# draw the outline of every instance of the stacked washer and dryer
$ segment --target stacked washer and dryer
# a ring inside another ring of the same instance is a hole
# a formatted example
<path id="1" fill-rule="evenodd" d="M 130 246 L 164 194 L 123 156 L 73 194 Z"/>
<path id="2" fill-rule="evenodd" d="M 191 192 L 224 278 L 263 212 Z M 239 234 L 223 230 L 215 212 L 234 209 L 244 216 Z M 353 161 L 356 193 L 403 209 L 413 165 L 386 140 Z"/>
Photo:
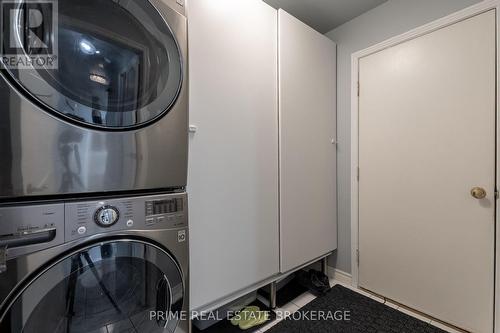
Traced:
<path id="1" fill-rule="evenodd" d="M 188 135 L 187 26 L 182 0 L 18 0 L 2 1 L 2 23 L 10 32 L 2 35 L 2 50 L 12 56 L 22 57 L 30 54 L 33 39 L 53 47 L 58 66 L 26 66 L 22 68 L 2 65 L 0 81 L 0 333 L 107 332 L 189 332 L 188 303 L 188 223 L 186 194 Z"/>

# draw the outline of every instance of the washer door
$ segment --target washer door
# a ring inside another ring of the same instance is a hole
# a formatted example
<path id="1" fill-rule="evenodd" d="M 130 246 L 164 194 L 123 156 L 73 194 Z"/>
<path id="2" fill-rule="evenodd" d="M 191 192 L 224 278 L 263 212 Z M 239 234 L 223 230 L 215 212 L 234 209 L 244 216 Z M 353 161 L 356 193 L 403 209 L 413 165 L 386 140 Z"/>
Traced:
<path id="1" fill-rule="evenodd" d="M 110 129 L 128 129 L 152 122 L 168 112 L 175 102 L 180 90 L 183 76 L 181 55 L 175 36 L 162 15 L 148 0 L 119 1 L 113 0 L 69 0 L 54 2 L 54 6 L 48 6 L 25 0 L 14 0 L 11 10 L 3 10 L 3 21 L 11 23 L 3 37 L 3 44 L 18 46 L 5 49 L 19 57 L 52 53 L 56 56 L 52 66 L 35 62 L 29 66 L 22 62 L 7 68 L 7 73 L 15 84 L 56 115 L 95 127 Z M 43 22 L 39 27 L 36 19 Z M 169 11 L 165 5 L 162 10 Z M 39 44 L 50 47 L 41 48 Z"/>
<path id="2" fill-rule="evenodd" d="M 60 333 L 145 332 L 174 332 L 182 315 L 181 311 L 184 297 L 182 274 L 174 259 L 167 253 L 154 245 L 133 240 L 119 240 L 106 242 L 80 250 L 55 263 L 37 276 L 16 296 L 0 320 L 0 333 L 32 333 L 49 332 Z"/>

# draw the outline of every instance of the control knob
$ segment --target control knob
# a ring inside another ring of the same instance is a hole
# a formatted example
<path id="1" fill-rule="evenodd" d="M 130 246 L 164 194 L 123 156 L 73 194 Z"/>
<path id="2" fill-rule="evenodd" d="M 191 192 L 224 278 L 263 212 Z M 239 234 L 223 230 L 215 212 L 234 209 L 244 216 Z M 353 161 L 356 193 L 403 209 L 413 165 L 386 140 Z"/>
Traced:
<path id="1" fill-rule="evenodd" d="M 96 223 L 97 224 L 102 227 L 110 227 L 117 223 L 119 219 L 119 212 L 117 208 L 112 206 L 107 205 L 101 207 L 96 211 L 94 215 L 94 219 Z"/>

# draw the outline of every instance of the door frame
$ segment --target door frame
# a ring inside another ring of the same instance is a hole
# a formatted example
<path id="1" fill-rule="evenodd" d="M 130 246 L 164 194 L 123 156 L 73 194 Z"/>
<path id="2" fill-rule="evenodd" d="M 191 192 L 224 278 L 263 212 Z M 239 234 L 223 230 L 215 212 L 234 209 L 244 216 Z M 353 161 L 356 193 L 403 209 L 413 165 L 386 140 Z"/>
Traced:
<path id="1" fill-rule="evenodd" d="M 358 250 L 359 246 L 359 185 L 358 181 L 359 149 L 359 108 L 358 104 L 359 64 L 360 59 L 364 57 L 402 43 L 419 37 L 496 8 L 496 40 L 497 44 L 496 67 L 497 82 L 500 77 L 500 59 L 498 49 L 500 42 L 500 0 L 486 0 L 417 28 L 374 45 L 365 49 L 356 52 L 351 55 L 351 181 L 351 256 L 352 286 L 359 288 Z M 495 241 L 495 302 L 494 307 L 495 333 L 500 333 L 500 246 L 496 246 L 497 241 L 500 240 L 500 231 L 497 224 L 500 219 L 500 211 L 495 209 L 496 236 Z M 500 144 L 500 135 L 497 134 L 496 139 L 496 189 L 500 188 L 500 156 L 499 152 Z M 496 110 L 496 132 L 500 134 L 500 120 L 499 107 L 500 85 L 497 83 L 496 90 L 497 97 Z"/>

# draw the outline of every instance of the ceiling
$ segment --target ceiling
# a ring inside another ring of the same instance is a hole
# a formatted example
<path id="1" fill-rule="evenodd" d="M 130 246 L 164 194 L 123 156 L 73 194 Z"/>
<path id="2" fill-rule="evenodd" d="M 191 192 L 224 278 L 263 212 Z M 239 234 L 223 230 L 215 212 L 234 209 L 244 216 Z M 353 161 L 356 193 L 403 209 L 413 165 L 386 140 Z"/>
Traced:
<path id="1" fill-rule="evenodd" d="M 281 8 L 298 18 L 318 31 L 322 33 L 326 33 L 348 21 L 377 6 L 388 0 L 263 0 L 267 3 L 275 8 Z"/>

